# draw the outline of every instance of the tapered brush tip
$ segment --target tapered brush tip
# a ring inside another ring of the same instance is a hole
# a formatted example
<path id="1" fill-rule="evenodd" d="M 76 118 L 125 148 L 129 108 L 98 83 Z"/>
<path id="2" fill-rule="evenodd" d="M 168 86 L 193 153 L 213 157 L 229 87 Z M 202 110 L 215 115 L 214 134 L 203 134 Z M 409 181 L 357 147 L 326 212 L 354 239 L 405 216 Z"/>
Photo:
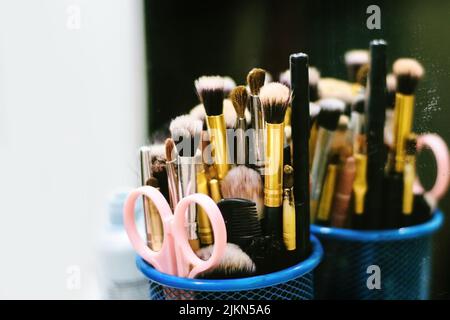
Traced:
<path id="1" fill-rule="evenodd" d="M 328 130 L 333 131 L 338 127 L 340 116 L 344 113 L 345 109 L 345 102 L 341 100 L 333 98 L 329 98 L 327 99 L 322 99 L 318 102 L 320 106 L 320 111 L 317 117 L 317 121 L 318 125 Z"/>
<path id="2" fill-rule="evenodd" d="M 357 49 L 353 49 L 346 52 L 344 57 L 345 63 L 346 65 L 350 66 L 361 65 L 369 63 L 370 58 L 368 50 Z"/>
<path id="3" fill-rule="evenodd" d="M 265 82 L 266 72 L 264 69 L 258 68 L 254 68 L 248 73 L 247 78 L 247 83 L 249 87 L 250 91 L 252 95 L 259 95 L 261 87 L 263 86 Z"/>
<path id="4" fill-rule="evenodd" d="M 259 97 L 263 108 L 265 122 L 266 121 L 269 123 L 282 123 L 284 120 L 286 109 L 289 103 L 291 98 L 289 87 L 277 82 L 273 82 L 265 85 L 261 88 Z"/>
<path id="5" fill-rule="evenodd" d="M 414 93 L 418 84 L 419 80 L 423 77 L 424 73 L 424 68 L 417 60 L 409 58 L 400 58 L 394 62 L 393 68 L 393 72 L 397 79 L 397 91 L 401 93 L 406 95 L 410 95 Z"/>
<path id="6" fill-rule="evenodd" d="M 175 145 L 174 140 L 171 138 L 167 138 L 165 142 L 165 150 L 166 160 L 169 162 L 173 161 L 174 157 L 174 153 Z"/>
<path id="7" fill-rule="evenodd" d="M 244 86 L 237 86 L 231 91 L 230 95 L 230 99 L 236 112 L 238 117 L 241 118 L 245 118 L 245 112 L 248 99 L 248 95 L 247 88 Z"/>
<path id="8" fill-rule="evenodd" d="M 207 115 L 212 116 L 218 115 L 222 114 L 223 109 L 223 105 L 224 93 L 225 88 L 224 78 L 219 76 L 202 76 L 195 81 L 196 90 L 200 100 L 203 104 Z"/>

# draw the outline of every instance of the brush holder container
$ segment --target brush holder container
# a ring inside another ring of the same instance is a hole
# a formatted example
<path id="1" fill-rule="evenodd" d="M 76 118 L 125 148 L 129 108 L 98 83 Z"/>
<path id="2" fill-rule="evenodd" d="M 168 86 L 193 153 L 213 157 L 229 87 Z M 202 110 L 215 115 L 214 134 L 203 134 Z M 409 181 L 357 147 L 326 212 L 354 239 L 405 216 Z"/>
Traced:
<path id="1" fill-rule="evenodd" d="M 312 251 L 309 257 L 298 264 L 283 270 L 269 274 L 237 279 L 211 280 L 182 278 L 165 274 L 158 271 L 151 266 L 144 260 L 138 256 L 136 260 L 137 266 L 144 275 L 149 279 L 150 287 L 149 293 L 152 300 L 310 300 L 314 298 L 314 289 L 313 272 L 321 260 L 323 255 L 322 246 L 316 238 L 311 237 Z"/>
<path id="2" fill-rule="evenodd" d="M 441 226 L 443 222 L 443 213 L 437 210 L 430 220 L 422 224 L 393 230 L 369 231 L 361 231 L 346 229 L 324 227 L 312 225 L 311 231 L 322 243 L 325 253 L 323 261 L 315 271 L 315 286 L 317 299 L 356 299 L 360 300 L 421 299 L 428 299 L 431 280 L 432 258 L 432 236 Z"/>

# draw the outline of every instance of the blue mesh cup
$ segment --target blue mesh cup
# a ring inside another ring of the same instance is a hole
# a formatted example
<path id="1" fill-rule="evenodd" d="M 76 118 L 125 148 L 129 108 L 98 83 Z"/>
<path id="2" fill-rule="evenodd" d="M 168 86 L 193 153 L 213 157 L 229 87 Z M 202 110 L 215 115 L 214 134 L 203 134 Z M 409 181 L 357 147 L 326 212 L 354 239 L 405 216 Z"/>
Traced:
<path id="1" fill-rule="evenodd" d="M 372 231 L 360 231 L 345 229 L 324 227 L 313 225 L 311 230 L 314 235 L 318 237 L 324 248 L 325 253 L 323 261 L 315 272 L 315 279 L 316 299 L 387 299 L 428 299 L 430 286 L 432 262 L 431 258 L 432 236 L 441 227 L 443 220 L 443 212 L 437 211 L 429 221 L 419 225 L 392 230 Z M 379 279 L 380 289 L 376 288 L 377 283 L 376 274 L 380 275 Z"/>
<path id="2" fill-rule="evenodd" d="M 140 257 L 136 259 L 137 265 L 143 274 L 149 279 L 150 285 L 150 299 L 157 300 L 269 300 L 310 300 L 314 298 L 314 293 L 313 272 L 321 260 L 323 255 L 322 246 L 316 238 L 312 236 L 312 252 L 309 258 L 296 265 L 280 271 L 269 274 L 239 279 L 211 280 L 181 278 L 165 274 L 158 271 L 151 266 Z"/>

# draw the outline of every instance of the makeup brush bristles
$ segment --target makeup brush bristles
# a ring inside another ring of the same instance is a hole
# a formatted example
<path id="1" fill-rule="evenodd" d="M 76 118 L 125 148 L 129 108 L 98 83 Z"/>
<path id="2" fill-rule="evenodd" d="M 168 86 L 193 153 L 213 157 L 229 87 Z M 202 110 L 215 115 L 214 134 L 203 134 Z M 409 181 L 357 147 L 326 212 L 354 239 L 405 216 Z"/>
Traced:
<path id="1" fill-rule="evenodd" d="M 177 151 L 180 156 L 188 156 L 190 157 L 195 156 L 196 149 L 197 149 L 195 144 L 199 142 L 199 138 L 202 130 L 202 122 L 196 119 L 189 115 L 183 115 L 177 117 L 171 121 L 169 128 L 173 139 L 176 145 Z"/>
<path id="2" fill-rule="evenodd" d="M 230 99 L 233 105 L 235 110 L 238 117 L 239 118 L 245 118 L 245 112 L 248 98 L 248 94 L 247 90 L 245 86 L 238 86 L 233 89 L 230 94 Z"/>
<path id="3" fill-rule="evenodd" d="M 285 117 L 286 109 L 290 101 L 290 91 L 288 87 L 282 84 L 277 82 L 273 82 L 266 85 L 261 88 L 259 96 L 263 107 L 264 117 L 265 121 L 269 123 L 276 123 L 278 124 L 283 122 Z"/>
<path id="4" fill-rule="evenodd" d="M 369 54 L 368 50 L 356 49 L 352 50 L 350 50 L 346 52 L 344 57 L 346 65 L 351 66 L 357 65 L 361 65 L 369 63 Z"/>
<path id="5" fill-rule="evenodd" d="M 263 188 L 261 176 L 258 172 L 245 166 L 241 165 L 230 170 L 221 183 L 221 190 L 223 198 L 240 198 L 252 201 L 256 204 L 257 210 L 258 218 L 262 220 L 264 207 L 263 200 Z"/>
<path id="6" fill-rule="evenodd" d="M 175 153 L 175 144 L 173 139 L 171 138 L 167 138 L 165 142 L 165 153 L 166 161 L 169 162 L 173 161 Z"/>
<path id="7" fill-rule="evenodd" d="M 318 125 L 328 130 L 335 131 L 338 125 L 340 116 L 342 115 L 345 110 L 345 104 L 342 100 L 331 98 L 323 99 L 318 102 L 320 106 L 320 111 L 317 117 Z"/>
<path id="8" fill-rule="evenodd" d="M 212 269 L 206 271 L 199 275 L 198 278 L 216 279 L 249 277 L 254 274 L 256 270 L 256 266 L 250 257 L 238 246 L 228 242 L 225 251 L 218 266 Z M 204 260 L 208 260 L 211 256 L 213 251 L 213 245 L 211 245 L 198 250 L 196 253 L 198 257 Z"/>
<path id="9" fill-rule="evenodd" d="M 393 72 L 397 79 L 397 90 L 398 92 L 406 95 L 410 95 L 414 93 L 418 84 L 419 80 L 423 77 L 424 73 L 424 68 L 417 60 L 408 58 L 402 58 L 397 60 L 396 60 L 393 66 Z"/>
<path id="10" fill-rule="evenodd" d="M 248 73 L 247 78 L 247 83 L 249 87 L 250 91 L 251 94 L 255 96 L 259 95 L 260 90 L 263 85 L 264 85 L 265 81 L 266 74 L 265 70 L 258 68 L 254 68 Z"/>
<path id="11" fill-rule="evenodd" d="M 200 100 L 203 104 L 207 115 L 210 116 L 214 116 L 222 114 L 223 110 L 224 89 L 225 85 L 223 77 L 217 76 L 202 76 L 195 81 L 195 86 Z"/>

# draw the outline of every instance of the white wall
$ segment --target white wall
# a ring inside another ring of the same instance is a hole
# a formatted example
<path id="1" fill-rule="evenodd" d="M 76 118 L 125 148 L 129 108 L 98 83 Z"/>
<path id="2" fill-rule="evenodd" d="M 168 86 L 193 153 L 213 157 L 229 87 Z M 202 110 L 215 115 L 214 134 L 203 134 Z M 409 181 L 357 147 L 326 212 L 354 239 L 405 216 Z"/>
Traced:
<path id="1" fill-rule="evenodd" d="M 144 50 L 143 9 L 141 0 L 0 0 L 0 298 L 47 298 L 68 299 L 97 297 L 94 289 L 95 239 L 100 227 L 99 220 L 105 208 L 106 198 L 115 187 L 137 184 L 137 148 L 145 141 L 146 97 Z M 66 269 L 74 264 L 81 270 L 81 286 L 70 291 L 66 283 L 71 280 Z"/>

